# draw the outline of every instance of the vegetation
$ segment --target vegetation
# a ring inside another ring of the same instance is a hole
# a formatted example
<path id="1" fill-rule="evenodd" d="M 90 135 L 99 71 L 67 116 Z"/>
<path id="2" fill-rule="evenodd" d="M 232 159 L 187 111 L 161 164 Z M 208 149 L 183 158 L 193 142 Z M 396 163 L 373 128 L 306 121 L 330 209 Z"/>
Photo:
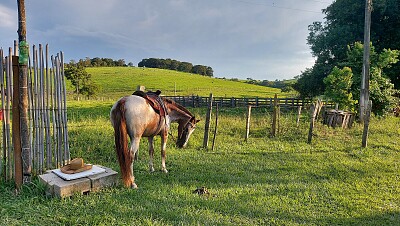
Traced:
<path id="1" fill-rule="evenodd" d="M 395 117 L 373 118 L 370 125 L 369 148 L 360 150 L 362 128 L 359 124 L 348 130 L 328 128 L 317 123 L 312 146 L 307 144 L 308 114 L 302 116 L 299 127 L 296 127 L 295 114 L 288 112 L 282 112 L 279 135 L 274 138 L 269 137 L 271 121 L 270 109 L 253 109 L 250 138 L 246 144 L 243 140 L 245 125 L 245 109 L 220 109 L 219 126 L 215 152 L 201 149 L 204 121 L 200 122 L 186 149 L 176 149 L 171 138 L 167 148 L 167 166 L 169 173 L 148 173 L 147 140 L 142 140 L 138 160 L 135 164 L 135 174 L 139 190 L 131 190 L 118 186 L 87 195 L 79 195 L 62 200 L 45 196 L 43 187 L 36 181 L 24 186 L 20 194 L 15 195 L 12 184 L 0 183 L 0 197 L 1 225 L 224 225 L 400 225 L 400 183 L 398 163 L 400 156 L 398 145 L 400 122 Z M 107 115 L 113 102 L 72 101 L 68 103 L 71 157 L 83 157 L 87 162 L 99 164 L 119 170 L 113 147 L 113 132 Z M 209 190 L 210 195 L 198 195 L 191 192 L 203 185 Z M 197 115 L 205 116 L 205 109 L 189 109 Z M 160 169 L 161 159 L 156 154 L 155 166 Z M 160 139 L 156 138 L 156 147 L 159 152 Z M 175 137 L 177 127 L 174 123 L 172 129 Z"/>
<path id="2" fill-rule="evenodd" d="M 65 70 L 65 75 L 68 80 L 70 80 L 71 84 L 74 88 L 74 94 L 75 92 L 78 96 L 81 94 L 86 95 L 88 98 L 97 94 L 99 90 L 99 86 L 93 83 L 91 74 L 87 73 L 84 67 L 70 64 Z"/>
<path id="3" fill-rule="evenodd" d="M 193 64 L 188 62 L 181 62 L 176 60 L 166 59 L 150 58 L 148 59 L 144 59 L 140 62 L 138 63 L 138 67 L 143 67 L 154 68 L 165 69 L 174 70 L 182 72 L 192 73 L 206 76 L 213 77 L 213 70 L 210 66 L 198 65 L 194 65 L 193 67 Z"/>
<path id="4" fill-rule="evenodd" d="M 148 68 L 126 67 L 115 67 L 111 68 L 103 67 L 101 68 L 86 68 L 87 72 L 92 75 L 93 83 L 99 86 L 102 91 L 96 96 L 115 100 L 123 96 L 132 94 L 136 89 L 138 85 L 143 85 L 148 90 L 161 90 L 163 95 L 177 95 L 186 96 L 190 95 L 209 96 L 210 93 L 217 97 L 273 97 L 275 93 L 282 97 L 286 97 L 291 93 L 283 93 L 278 89 L 249 84 L 239 81 L 232 81 L 224 79 L 213 78 L 169 70 Z"/>
<path id="5" fill-rule="evenodd" d="M 342 69 L 340 69 L 335 66 L 330 75 L 323 79 L 326 87 L 325 91 L 325 95 L 330 98 L 335 102 L 339 104 L 340 109 L 352 111 L 356 110 L 354 105 L 356 101 L 354 101 L 353 96 L 351 92 L 351 87 L 353 83 L 353 74 L 351 68 L 345 67 Z"/>
<path id="6" fill-rule="evenodd" d="M 324 23 L 320 22 L 315 22 L 309 26 L 309 35 L 307 41 L 316 60 L 314 66 L 304 71 L 295 85 L 295 89 L 304 97 L 314 97 L 323 94 L 325 89 L 323 79 L 330 74 L 335 66 L 341 68 L 348 65 L 343 65 L 347 60 L 347 46 L 352 45 L 356 42 L 362 42 L 364 31 L 364 21 L 365 1 L 341 0 L 336 0 L 323 11 L 326 15 Z M 400 0 L 374 0 L 373 5 L 371 29 L 371 42 L 375 47 L 377 52 L 381 53 L 386 49 L 400 49 L 400 22 Z M 395 63 L 392 67 L 383 69 L 383 71 L 398 90 L 400 87 L 400 63 Z M 355 76 L 362 76 L 355 72 L 356 68 L 351 67 Z"/>
<path id="7" fill-rule="evenodd" d="M 101 58 L 97 57 L 93 58 L 86 57 L 85 59 L 81 59 L 77 62 L 73 60 L 70 61 L 69 65 L 84 67 L 116 67 L 129 66 L 133 66 L 133 63 L 128 63 L 128 65 L 126 64 L 124 59 L 114 60 L 110 58 Z"/>

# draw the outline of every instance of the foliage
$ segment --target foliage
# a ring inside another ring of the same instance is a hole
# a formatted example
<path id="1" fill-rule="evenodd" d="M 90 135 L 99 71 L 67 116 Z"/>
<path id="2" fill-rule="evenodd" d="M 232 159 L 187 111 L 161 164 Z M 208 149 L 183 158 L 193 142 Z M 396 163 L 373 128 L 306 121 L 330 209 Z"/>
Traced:
<path id="1" fill-rule="evenodd" d="M 147 139 L 142 139 L 138 159 L 134 166 L 136 181 L 140 189 L 133 190 L 117 186 L 65 199 L 51 198 L 45 195 L 44 188 L 36 181 L 25 186 L 19 195 L 14 194 L 13 185 L 0 182 L 0 225 L 400 225 L 400 186 L 398 162 L 400 155 L 398 144 L 400 121 L 394 117 L 380 118 L 372 117 L 370 125 L 369 148 L 359 149 L 363 127 L 356 124 L 354 128 L 348 130 L 328 128 L 317 123 L 314 131 L 315 135 L 312 146 L 306 143 L 309 124 L 309 114 L 302 114 L 300 126 L 296 126 L 296 113 L 282 112 L 279 136 L 273 138 L 267 137 L 271 124 L 271 110 L 264 108 L 252 108 L 250 137 L 248 142 L 243 142 L 246 108 L 221 108 L 219 114 L 219 124 L 215 151 L 207 151 L 201 148 L 204 129 L 204 120 L 200 121 L 190 140 L 187 149 L 177 149 L 170 138 L 167 147 L 167 166 L 170 173 L 148 172 L 148 150 Z M 102 165 L 120 171 L 113 148 L 113 132 L 109 120 L 109 111 L 113 102 L 98 102 L 92 101 L 68 101 L 68 111 L 71 157 L 83 157 L 85 162 Z M 207 187 L 211 195 L 200 196 L 192 193 L 197 187 Z M 197 115 L 204 116 L 206 109 L 189 109 Z M 154 165 L 160 169 L 161 161 L 160 155 L 155 155 Z M 157 136 L 155 148 L 159 152 L 160 140 Z M 176 124 L 172 124 L 172 133 L 176 136 Z"/>
<path id="2" fill-rule="evenodd" d="M 348 110 L 354 112 L 355 106 L 356 101 L 353 100 L 353 96 L 351 92 L 351 89 L 353 81 L 353 74 L 351 68 L 345 67 L 341 69 L 334 67 L 330 75 L 329 75 L 323 80 L 326 87 L 325 91 L 325 95 L 330 98 L 335 102 L 339 104 L 340 109 Z"/>
<path id="3" fill-rule="evenodd" d="M 363 41 L 364 31 L 364 21 L 365 1 L 342 0 L 335 1 L 323 11 L 325 14 L 325 22 L 315 22 L 309 26 L 309 34 L 307 41 L 312 51 L 313 56 L 317 58 L 313 67 L 304 71 L 301 75 L 297 83 L 294 87 L 303 97 L 312 97 L 320 95 L 325 91 L 323 80 L 332 70 L 336 66 L 342 67 L 341 63 L 347 60 L 346 47 L 358 41 Z M 371 22 L 371 40 L 379 53 L 386 49 L 400 49 L 400 0 L 374 0 Z M 400 88 L 400 63 L 395 63 L 393 67 L 384 69 L 384 71 L 396 88 Z M 354 75 L 356 76 L 355 68 L 352 68 Z M 307 84 L 311 85 L 307 89 Z"/>
<path id="4" fill-rule="evenodd" d="M 93 58 L 86 57 L 85 59 L 81 59 L 77 62 L 76 62 L 73 60 L 72 59 L 68 65 L 67 63 L 67 67 L 76 65 L 82 67 L 115 67 L 128 66 L 133 66 L 133 63 L 130 62 L 128 65 L 126 64 L 124 59 L 112 60 L 114 59 L 108 58 L 101 58 L 97 57 Z"/>
<path id="5" fill-rule="evenodd" d="M 395 94 L 394 86 L 387 77 L 384 72 L 385 70 L 398 62 L 400 52 L 397 50 L 383 49 L 383 52 L 377 53 L 375 49 L 371 44 L 370 49 L 370 99 L 373 102 L 372 111 L 377 114 L 382 114 L 389 110 L 394 103 L 394 99 L 393 95 Z M 341 64 L 351 68 L 354 74 L 352 89 L 353 97 L 357 100 L 359 99 L 361 83 L 363 54 L 363 43 L 357 42 L 348 47 L 347 56 L 347 60 Z"/>
<path id="6" fill-rule="evenodd" d="M 194 67 L 192 63 L 185 62 L 181 62 L 176 60 L 166 59 L 152 58 L 148 58 L 150 59 L 144 59 L 140 62 L 138 63 L 138 67 L 158 68 L 161 69 L 177 70 L 178 71 L 197 74 L 206 76 L 213 77 L 213 70 L 211 67 L 202 65 L 194 65 Z"/>
<path id="7" fill-rule="evenodd" d="M 88 96 L 88 97 L 93 96 L 99 91 L 99 87 L 95 84 L 93 83 L 91 79 L 91 74 L 87 73 L 84 67 L 80 66 L 69 65 L 69 67 L 65 69 L 65 75 L 67 79 L 71 81 L 71 84 L 75 87 L 75 91 L 74 92 L 79 95 L 82 94 Z"/>

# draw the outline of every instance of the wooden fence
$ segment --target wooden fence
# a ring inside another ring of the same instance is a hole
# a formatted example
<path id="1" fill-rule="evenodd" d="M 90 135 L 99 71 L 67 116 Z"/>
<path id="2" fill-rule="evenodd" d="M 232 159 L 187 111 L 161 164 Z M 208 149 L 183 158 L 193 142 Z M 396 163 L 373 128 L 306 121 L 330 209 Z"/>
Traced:
<path id="1" fill-rule="evenodd" d="M 66 90 L 64 77 L 64 62 L 62 51 L 55 56 L 49 56 L 48 44 L 44 49 L 40 44 L 39 47 L 33 46 L 29 59 L 28 68 L 28 112 L 30 149 L 29 164 L 32 170 L 32 174 L 42 174 L 45 170 L 56 168 L 66 164 L 70 158 L 68 139 L 67 117 L 66 94 Z M 10 118 L 13 95 L 13 88 L 13 74 L 18 74 L 12 70 L 13 66 L 18 69 L 17 45 L 14 45 L 14 55 L 11 47 L 7 56 L 0 48 L 0 74 L 1 108 L 0 118 L 2 118 L 2 138 L 0 156 L 0 174 L 3 179 L 8 180 L 14 178 L 14 162 L 13 143 L 11 138 L 12 130 L 12 119 Z"/>
<path id="2" fill-rule="evenodd" d="M 274 107 L 274 98 L 262 98 L 258 97 L 246 98 L 237 98 L 233 97 L 229 98 L 225 97 L 213 97 L 213 105 L 216 105 L 218 102 L 219 107 L 245 107 L 250 105 L 256 107 Z M 164 96 L 167 98 L 171 99 L 180 104 L 186 107 L 208 107 L 209 97 L 202 97 L 193 95 L 191 96 Z M 305 100 L 297 98 L 278 98 L 278 105 L 282 108 L 287 109 L 296 108 L 296 109 L 300 106 L 308 106 L 312 104 L 312 100 Z M 324 105 L 330 107 L 334 107 L 334 103 L 327 101 L 323 101 Z"/>

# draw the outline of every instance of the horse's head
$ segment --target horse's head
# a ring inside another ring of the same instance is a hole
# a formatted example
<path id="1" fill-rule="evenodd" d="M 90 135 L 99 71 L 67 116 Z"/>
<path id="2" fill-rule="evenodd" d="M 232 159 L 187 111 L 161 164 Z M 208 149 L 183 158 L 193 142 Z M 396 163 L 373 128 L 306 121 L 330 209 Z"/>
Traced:
<path id="1" fill-rule="evenodd" d="M 179 122 L 178 131 L 178 138 L 176 142 L 176 144 L 179 148 L 183 148 L 186 147 L 186 146 L 191 134 L 192 134 L 196 127 L 196 122 L 197 124 L 200 120 L 195 119 L 195 117 L 193 117 L 188 121 L 181 121 Z"/>

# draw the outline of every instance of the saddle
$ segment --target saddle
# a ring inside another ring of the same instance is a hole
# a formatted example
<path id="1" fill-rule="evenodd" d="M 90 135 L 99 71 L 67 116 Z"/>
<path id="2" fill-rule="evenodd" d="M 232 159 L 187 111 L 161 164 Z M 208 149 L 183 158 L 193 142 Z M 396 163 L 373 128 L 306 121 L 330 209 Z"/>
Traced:
<path id="1" fill-rule="evenodd" d="M 158 134 L 161 130 L 163 123 L 162 124 L 163 120 L 166 125 L 167 123 L 166 119 L 168 114 L 168 113 L 164 104 L 164 102 L 160 96 L 161 92 L 162 91 L 158 90 L 155 92 L 149 91 L 145 93 L 146 92 L 140 91 L 135 91 L 132 95 L 140 96 L 140 97 L 144 98 L 147 102 L 154 110 L 159 116 L 160 114 L 160 119 L 157 130 L 156 134 Z"/>

